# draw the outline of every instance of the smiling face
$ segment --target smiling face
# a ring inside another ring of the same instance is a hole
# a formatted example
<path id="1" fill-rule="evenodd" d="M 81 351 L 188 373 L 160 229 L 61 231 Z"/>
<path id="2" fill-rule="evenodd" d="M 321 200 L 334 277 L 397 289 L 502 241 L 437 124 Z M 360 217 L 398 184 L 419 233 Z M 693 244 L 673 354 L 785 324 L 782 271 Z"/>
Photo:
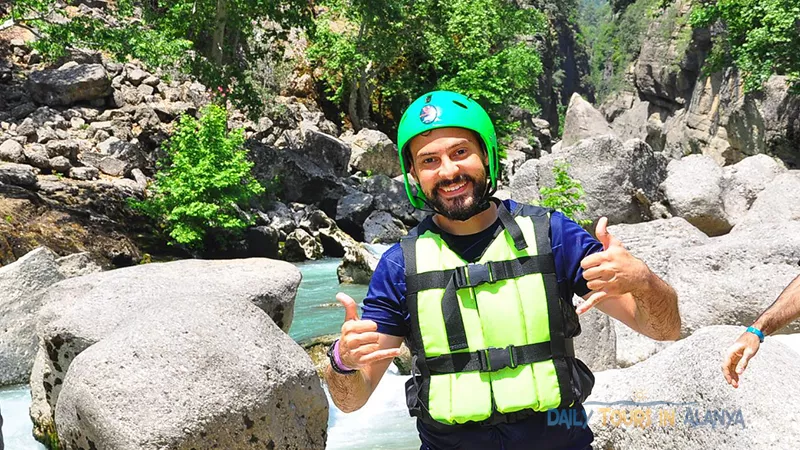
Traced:
<path id="1" fill-rule="evenodd" d="M 444 216 L 453 220 L 465 221 L 482 211 L 480 201 L 487 189 L 487 175 L 485 167 L 489 162 L 476 136 L 472 131 L 460 128 L 439 128 L 415 137 L 409 142 L 412 159 L 410 173 L 417 180 L 430 203 Z"/>

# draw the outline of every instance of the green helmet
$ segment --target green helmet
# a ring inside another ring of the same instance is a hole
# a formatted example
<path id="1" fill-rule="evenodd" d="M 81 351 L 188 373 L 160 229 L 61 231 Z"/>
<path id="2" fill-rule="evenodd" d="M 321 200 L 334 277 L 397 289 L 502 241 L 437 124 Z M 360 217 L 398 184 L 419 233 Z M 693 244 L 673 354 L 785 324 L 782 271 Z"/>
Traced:
<path id="1" fill-rule="evenodd" d="M 496 189 L 499 169 L 499 162 L 497 140 L 494 127 L 488 114 L 477 102 L 461 94 L 449 91 L 434 91 L 423 95 L 411 103 L 401 118 L 398 130 L 398 150 L 400 163 L 403 174 L 406 193 L 413 206 L 419 209 L 423 208 L 426 203 L 426 199 L 421 187 L 417 184 L 417 193 L 413 194 L 408 177 L 408 172 L 405 159 L 405 152 L 412 138 L 424 132 L 439 128 L 456 127 L 468 129 L 475 132 L 481 137 L 484 148 L 488 154 L 489 164 L 488 172 L 492 190 Z"/>

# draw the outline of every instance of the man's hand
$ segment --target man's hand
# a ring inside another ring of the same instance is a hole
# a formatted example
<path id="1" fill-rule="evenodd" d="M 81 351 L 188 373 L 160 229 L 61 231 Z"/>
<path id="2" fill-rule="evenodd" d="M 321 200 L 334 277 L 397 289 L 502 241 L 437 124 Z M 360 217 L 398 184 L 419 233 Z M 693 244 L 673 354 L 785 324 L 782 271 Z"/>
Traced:
<path id="1" fill-rule="evenodd" d="M 726 351 L 722 365 L 722 370 L 727 383 L 738 389 L 739 381 L 739 377 L 745 370 L 750 359 L 754 358 L 760 347 L 760 340 L 754 333 L 745 332 Z"/>
<path id="2" fill-rule="evenodd" d="M 610 297 L 622 295 L 631 292 L 646 279 L 650 271 L 642 261 L 632 256 L 624 247 L 620 241 L 608 233 L 607 228 L 608 219 L 602 216 L 597 225 L 596 230 L 597 239 L 602 243 L 604 251 L 587 256 L 581 262 L 581 266 L 584 270 L 583 276 L 587 281 L 587 287 L 593 292 L 589 298 L 577 307 L 577 313 L 581 314 Z"/>
<path id="3" fill-rule="evenodd" d="M 345 321 L 341 328 L 341 335 L 338 347 L 342 363 L 352 369 L 361 369 L 376 362 L 397 357 L 400 353 L 400 348 L 381 349 L 378 341 L 380 335 L 377 331 L 377 324 L 370 320 L 359 320 L 356 303 L 351 297 L 343 293 L 338 293 L 336 299 L 345 307 Z"/>

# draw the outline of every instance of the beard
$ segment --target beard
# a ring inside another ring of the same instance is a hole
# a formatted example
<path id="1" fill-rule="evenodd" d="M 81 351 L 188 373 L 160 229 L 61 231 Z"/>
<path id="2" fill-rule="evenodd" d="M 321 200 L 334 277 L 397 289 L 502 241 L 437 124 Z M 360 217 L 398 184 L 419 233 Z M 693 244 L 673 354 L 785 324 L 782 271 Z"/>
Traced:
<path id="1" fill-rule="evenodd" d="M 465 221 L 485 210 L 488 203 L 484 201 L 484 195 L 487 190 L 487 182 L 485 176 L 480 177 L 480 181 L 468 175 L 459 175 L 454 179 L 437 183 L 432 192 L 427 196 L 431 205 L 436 212 L 451 220 L 461 221 Z M 472 191 L 458 197 L 452 199 L 446 200 L 441 197 L 438 189 L 463 182 L 470 182 L 473 188 Z"/>

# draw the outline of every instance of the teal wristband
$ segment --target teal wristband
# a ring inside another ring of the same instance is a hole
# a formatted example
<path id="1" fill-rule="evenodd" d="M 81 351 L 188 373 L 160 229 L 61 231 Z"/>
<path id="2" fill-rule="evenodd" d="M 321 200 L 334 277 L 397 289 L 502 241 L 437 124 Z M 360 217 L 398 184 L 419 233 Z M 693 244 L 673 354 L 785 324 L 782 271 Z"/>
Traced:
<path id="1" fill-rule="evenodd" d="M 749 332 L 759 337 L 760 343 L 763 343 L 765 338 L 764 334 L 758 329 L 752 326 L 751 326 L 746 329 L 746 332 Z"/>

